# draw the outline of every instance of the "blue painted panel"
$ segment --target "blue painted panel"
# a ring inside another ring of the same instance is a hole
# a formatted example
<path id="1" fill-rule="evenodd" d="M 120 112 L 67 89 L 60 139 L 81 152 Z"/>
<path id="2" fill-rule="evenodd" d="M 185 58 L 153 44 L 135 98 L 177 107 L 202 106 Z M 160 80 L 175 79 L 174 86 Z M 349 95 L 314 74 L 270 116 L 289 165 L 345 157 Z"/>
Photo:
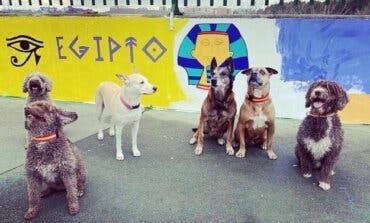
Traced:
<path id="1" fill-rule="evenodd" d="M 355 88 L 370 94 L 370 19 L 298 19 L 277 19 L 276 24 L 280 29 L 277 49 L 282 57 L 282 76 L 285 81 L 312 81 L 320 79 L 328 79 L 337 81 L 347 89 Z"/>

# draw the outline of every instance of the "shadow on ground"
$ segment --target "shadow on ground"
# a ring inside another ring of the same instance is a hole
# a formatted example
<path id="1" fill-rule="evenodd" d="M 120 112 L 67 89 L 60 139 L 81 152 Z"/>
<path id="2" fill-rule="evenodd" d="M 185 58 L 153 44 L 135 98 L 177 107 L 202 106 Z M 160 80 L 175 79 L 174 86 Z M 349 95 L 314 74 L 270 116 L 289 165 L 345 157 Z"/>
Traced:
<path id="1" fill-rule="evenodd" d="M 195 156 L 193 152 L 194 146 L 188 144 L 193 124 L 177 121 L 165 121 L 144 115 L 139 134 L 138 143 L 143 157 L 133 158 L 129 149 L 131 144 L 127 133 L 123 137 L 125 161 L 115 161 L 114 138 L 108 136 L 102 141 L 98 141 L 95 134 L 76 143 L 84 157 L 88 168 L 88 188 L 84 196 L 80 201 L 81 209 L 80 213 L 73 217 L 68 214 L 65 193 L 60 192 L 43 199 L 40 215 L 33 222 L 368 222 L 370 218 L 370 198 L 369 193 L 370 178 L 369 167 L 368 132 L 352 126 L 347 127 L 345 148 L 336 169 L 337 174 L 332 178 L 332 189 L 326 193 L 317 187 L 317 174 L 311 179 L 304 179 L 293 166 L 295 159 L 293 152 L 296 130 L 299 122 L 291 120 L 278 120 L 278 127 L 274 143 L 279 159 L 275 161 L 269 161 L 263 150 L 256 148 L 249 148 L 246 159 L 240 159 L 226 155 L 223 147 L 211 140 L 206 140 L 203 156 Z M 23 166 L 0 176 L 0 210 L 1 222 L 23 222 L 23 214 L 27 207 L 27 198 Z"/>

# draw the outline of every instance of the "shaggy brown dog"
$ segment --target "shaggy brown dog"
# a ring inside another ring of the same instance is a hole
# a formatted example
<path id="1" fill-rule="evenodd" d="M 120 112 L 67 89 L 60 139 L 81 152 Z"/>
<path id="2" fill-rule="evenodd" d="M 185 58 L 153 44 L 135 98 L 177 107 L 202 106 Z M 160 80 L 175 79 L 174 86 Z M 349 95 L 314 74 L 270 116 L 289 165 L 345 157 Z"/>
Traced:
<path id="1" fill-rule="evenodd" d="M 51 97 L 50 99 L 49 93 L 52 89 L 52 81 L 44 74 L 40 72 L 30 72 L 25 78 L 22 85 L 22 89 L 24 93 L 28 93 L 28 95 L 26 99 L 26 107 L 29 103 L 43 100 L 47 101 L 52 102 Z M 70 112 L 64 111 L 64 115 L 70 117 L 66 119 L 61 119 L 63 120 L 62 125 L 66 125 L 73 122 L 78 119 L 77 118 L 77 114 L 74 112 Z M 29 136 L 26 136 L 26 140 L 25 149 L 27 149 L 28 139 Z"/>
<path id="2" fill-rule="evenodd" d="M 30 72 L 25 78 L 22 85 L 22 89 L 24 93 L 28 93 L 26 104 L 27 105 L 31 102 L 43 100 L 47 100 L 50 101 L 49 93 L 52 89 L 52 81 L 45 75 L 39 72 Z"/>
<path id="3" fill-rule="evenodd" d="M 196 155 L 200 155 L 203 150 L 203 140 L 204 134 L 208 134 L 217 138 L 220 145 L 225 145 L 224 135 L 226 132 L 226 153 L 229 155 L 234 155 L 234 151 L 232 145 L 232 138 L 234 122 L 236 111 L 236 103 L 234 98 L 234 94 L 232 90 L 233 86 L 233 77 L 232 75 L 234 70 L 233 66 L 233 62 L 231 58 L 226 59 L 226 66 L 224 67 L 217 66 L 216 60 L 214 57 L 211 63 L 211 88 L 208 93 L 207 97 L 204 101 L 202 106 L 198 129 L 195 132 L 189 142 L 191 144 L 198 142 L 196 149 L 194 151 Z"/>
<path id="4" fill-rule="evenodd" d="M 22 89 L 24 93 L 28 93 L 28 95 L 26 99 L 26 106 L 30 103 L 36 101 L 46 100 L 47 101 L 52 102 L 51 97 L 50 99 L 49 93 L 52 89 L 52 82 L 46 75 L 39 72 L 30 72 L 25 78 L 23 82 Z M 77 116 L 75 112 L 71 112 L 67 113 L 66 111 L 63 113 L 67 115 L 71 118 L 65 119 L 63 121 L 63 125 L 69 124 L 77 119 Z"/>
<path id="5" fill-rule="evenodd" d="M 30 138 L 29 146 L 27 150 L 25 167 L 26 171 L 29 207 L 24 216 L 27 220 L 35 217 L 39 211 L 40 197 L 49 193 L 53 190 L 57 190 L 66 189 L 69 211 L 69 213 L 73 215 L 79 212 L 79 208 L 78 197 L 83 195 L 85 187 L 86 175 L 86 171 L 77 148 L 64 134 L 62 128 L 64 119 L 70 118 L 69 115 L 65 116 L 65 112 L 57 108 L 47 101 L 37 101 L 29 104 L 25 109 L 25 127 L 28 131 Z M 42 191 L 43 183 L 47 187 Z"/>
<path id="6" fill-rule="evenodd" d="M 298 165 L 303 176 L 303 177 L 308 178 L 312 176 L 312 168 L 321 168 L 320 173 L 319 187 L 320 187 L 324 190 L 329 190 L 330 188 L 329 176 L 334 174 L 334 165 L 338 159 L 343 143 L 343 132 L 337 112 L 345 107 L 348 102 L 348 98 L 346 93 L 343 88 L 333 81 L 317 81 L 310 86 L 306 94 L 306 108 L 310 107 L 310 110 L 307 116 L 300 125 L 297 136 L 297 144 L 295 148 L 295 153 L 298 160 Z"/>
<path id="7" fill-rule="evenodd" d="M 277 155 L 272 151 L 272 142 L 275 129 L 275 111 L 270 94 L 270 76 L 278 73 L 275 69 L 267 67 L 255 67 L 242 71 L 243 74 L 247 75 L 248 79 L 248 90 L 244 102 L 241 107 L 239 119 L 234 133 L 235 139 L 235 144 L 239 144 L 239 149 L 235 156 L 241 158 L 245 157 L 247 145 L 260 145 L 267 153 L 269 159 L 273 160 L 277 159 Z"/>

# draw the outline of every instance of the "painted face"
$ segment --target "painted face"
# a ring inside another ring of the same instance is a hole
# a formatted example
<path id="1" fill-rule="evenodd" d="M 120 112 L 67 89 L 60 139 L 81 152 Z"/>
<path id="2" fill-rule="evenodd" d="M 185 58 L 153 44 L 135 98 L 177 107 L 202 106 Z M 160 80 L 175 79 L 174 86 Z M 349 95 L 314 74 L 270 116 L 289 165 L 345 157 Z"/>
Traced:
<path id="1" fill-rule="evenodd" d="M 192 56 L 198 60 L 198 62 L 204 66 L 208 66 L 211 60 L 215 57 L 217 61 L 225 61 L 229 57 L 231 57 L 233 53 L 229 49 L 229 38 L 227 34 L 222 32 L 202 32 L 197 37 L 195 49 L 192 52 Z"/>

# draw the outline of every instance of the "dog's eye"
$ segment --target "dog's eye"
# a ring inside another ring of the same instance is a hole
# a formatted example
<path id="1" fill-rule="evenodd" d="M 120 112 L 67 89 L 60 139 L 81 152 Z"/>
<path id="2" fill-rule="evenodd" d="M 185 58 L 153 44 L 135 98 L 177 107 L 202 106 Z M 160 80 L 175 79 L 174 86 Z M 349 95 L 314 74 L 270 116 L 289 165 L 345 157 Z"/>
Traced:
<path id="1" fill-rule="evenodd" d="M 35 118 L 41 121 L 46 121 L 44 117 L 38 115 L 34 115 Z"/>
<path id="2" fill-rule="evenodd" d="M 141 81 L 140 84 L 144 84 L 144 81 Z"/>
<path id="3" fill-rule="evenodd" d="M 262 70 L 259 72 L 263 75 L 267 74 Z"/>

